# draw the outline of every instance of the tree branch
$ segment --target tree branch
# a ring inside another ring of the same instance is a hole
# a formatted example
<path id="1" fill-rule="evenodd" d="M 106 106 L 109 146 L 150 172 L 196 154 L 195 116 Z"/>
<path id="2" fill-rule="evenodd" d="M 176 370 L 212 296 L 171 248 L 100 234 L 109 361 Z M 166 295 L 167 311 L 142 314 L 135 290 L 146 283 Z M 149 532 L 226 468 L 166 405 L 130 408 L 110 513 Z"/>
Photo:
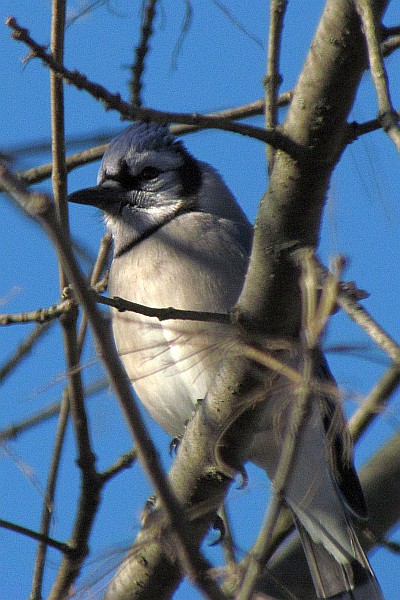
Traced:
<path id="1" fill-rule="evenodd" d="M 392 363 L 374 387 L 365 398 L 361 406 L 352 416 L 348 424 L 350 433 L 355 443 L 358 440 L 376 417 L 383 414 L 386 404 L 398 388 L 400 384 L 400 365 L 397 363 Z"/>
<path id="2" fill-rule="evenodd" d="M 22 420 L 1 430 L 0 431 L 0 443 L 10 439 L 14 439 L 22 433 L 57 416 L 59 414 L 61 406 L 61 401 L 53 402 L 45 408 Z M 101 379 L 86 387 L 84 391 L 86 399 L 87 398 L 107 388 L 109 382 L 105 379 Z"/>
<path id="3" fill-rule="evenodd" d="M 172 319 L 222 323 L 227 324 L 231 324 L 232 320 L 228 313 L 224 313 L 205 312 L 176 309 L 172 307 L 162 308 L 149 307 L 121 298 L 115 296 L 111 298 L 99 295 L 94 293 L 95 302 L 113 307 L 122 312 L 128 311 L 156 318 L 160 321 Z"/>
<path id="4" fill-rule="evenodd" d="M 67 388 L 65 388 L 63 394 L 59 415 L 58 423 L 49 471 L 48 478 L 43 504 L 41 523 L 40 531 L 43 537 L 38 546 L 35 562 L 32 583 L 31 599 L 41 600 L 42 596 L 42 587 L 46 556 L 48 545 L 47 541 L 52 517 L 54 512 L 54 499 L 59 468 L 62 450 L 64 442 L 69 413 L 69 401 Z"/>
<path id="5" fill-rule="evenodd" d="M 50 322 L 36 326 L 18 346 L 16 350 L 8 360 L 0 366 L 0 381 L 1 381 L 12 372 L 12 371 L 19 363 L 32 349 L 35 344 L 41 339 L 42 335 L 47 332 L 51 322 Z"/>
<path id="6" fill-rule="evenodd" d="M 395 144 L 398 150 L 400 150 L 400 138 L 399 119 L 391 103 L 388 80 L 386 70 L 384 64 L 380 40 L 380 29 L 370 1 L 371 0 L 355 0 L 356 8 L 361 20 L 367 45 L 370 70 L 377 95 L 379 110 L 379 119 L 384 129 Z"/>
<path id="7" fill-rule="evenodd" d="M 300 148 L 297 144 L 277 130 L 270 131 L 249 125 L 244 125 L 225 119 L 191 113 L 183 113 L 163 112 L 148 108 L 135 108 L 122 100 L 119 94 L 112 94 L 99 84 L 89 81 L 86 76 L 76 71 L 70 71 L 58 63 L 51 54 L 47 53 L 44 47 L 40 45 L 31 38 L 27 29 L 20 27 L 13 17 L 9 17 L 5 23 L 14 30 L 13 38 L 26 44 L 31 48 L 31 56 L 39 58 L 52 70 L 78 89 L 83 89 L 96 99 L 101 101 L 106 108 L 118 111 L 123 119 L 130 120 L 149 120 L 159 123 L 179 123 L 197 126 L 201 128 L 214 128 L 236 133 L 266 142 L 276 148 L 284 151 L 299 159 L 303 159 L 305 150 Z"/>
<path id="8" fill-rule="evenodd" d="M 268 42 L 268 48 L 267 71 L 264 84 L 266 93 L 265 102 L 265 120 L 266 128 L 275 128 L 277 124 L 278 94 L 279 89 L 282 79 L 279 70 L 279 63 L 283 24 L 287 4 L 287 0 L 272 0 L 270 4 L 270 26 Z M 269 174 L 272 173 L 275 154 L 275 149 L 268 145 L 267 148 L 268 168 Z"/>
<path id="9" fill-rule="evenodd" d="M 153 31 L 153 22 L 155 18 L 157 0 L 148 0 L 143 9 L 143 19 L 141 29 L 140 41 L 135 51 L 136 58 L 135 62 L 131 68 L 131 79 L 130 83 L 131 97 L 131 104 L 136 107 L 142 106 L 141 92 L 142 90 L 142 77 L 144 72 L 146 55 L 149 51 L 149 41 Z"/>
<path id="10" fill-rule="evenodd" d="M 32 311 L 13 314 L 0 314 L 0 325 L 4 326 L 8 325 L 25 323 L 36 322 L 42 324 L 47 323 L 55 318 L 59 318 L 67 313 L 75 306 L 75 302 L 71 299 L 66 299 L 57 304 L 44 309 L 39 308 Z"/>
<path id="11" fill-rule="evenodd" d="M 181 509 L 180 503 L 166 479 L 157 453 L 144 425 L 142 418 L 132 393 L 131 386 L 120 362 L 113 343 L 106 328 L 104 328 L 101 317 L 86 285 L 85 279 L 79 269 L 72 252 L 69 241 L 65 236 L 55 216 L 53 205 L 46 195 L 38 193 L 30 193 L 5 167 L 0 165 L 0 183 L 17 205 L 31 217 L 39 222 L 52 240 L 60 255 L 63 267 L 72 283 L 89 321 L 105 367 L 136 444 L 139 459 L 154 487 L 164 511 L 164 520 L 170 533 L 174 539 L 174 551 L 178 556 L 178 563 L 183 572 L 193 579 L 194 583 L 213 598 L 219 599 L 221 595 L 219 587 L 205 576 L 208 565 L 199 552 L 198 545 L 199 538 L 194 535 Z M 94 516 L 93 510 L 83 506 L 75 526 L 75 532 L 84 535 L 86 529 L 91 526 L 91 522 L 87 519 L 88 515 Z M 82 501 L 92 502 L 92 495 L 82 495 Z M 99 486 L 99 479 L 94 476 L 92 486 Z M 157 523 L 158 534 L 155 539 L 159 540 L 159 532 L 162 527 Z M 92 492 L 98 494 L 98 487 L 93 487 Z M 56 599 L 57 590 L 53 588 L 52 593 Z"/>
<path id="12" fill-rule="evenodd" d="M 379 325 L 362 305 L 350 295 L 343 290 L 338 297 L 337 303 L 353 321 L 357 323 L 378 346 L 396 363 L 400 365 L 400 347 L 383 328 Z"/>
<path id="13" fill-rule="evenodd" d="M 38 541 L 44 541 L 47 545 L 56 549 L 63 553 L 69 554 L 73 554 L 74 550 L 67 544 L 58 541 L 27 528 L 18 525 L 2 519 L 0 519 L 0 527 L 26 536 Z"/>

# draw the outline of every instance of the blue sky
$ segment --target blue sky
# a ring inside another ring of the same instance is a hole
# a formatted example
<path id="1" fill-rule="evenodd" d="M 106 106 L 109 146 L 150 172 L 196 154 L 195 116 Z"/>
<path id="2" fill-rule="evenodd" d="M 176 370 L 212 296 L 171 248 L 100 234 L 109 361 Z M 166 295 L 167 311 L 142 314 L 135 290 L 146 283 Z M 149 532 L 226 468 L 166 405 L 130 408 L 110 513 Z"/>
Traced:
<path id="1" fill-rule="evenodd" d="M 225 2 L 241 25 L 263 43 L 263 47 L 233 24 L 212 0 L 192 1 L 192 22 L 173 66 L 174 53 L 185 16 L 186 2 L 161 2 L 147 66 L 143 96 L 146 106 L 173 111 L 211 112 L 247 103 L 262 97 L 268 23 L 268 4 L 257 0 Z M 398 300 L 400 292 L 399 259 L 398 157 L 392 144 L 381 130 L 351 144 L 334 174 L 329 193 L 321 237 L 320 254 L 326 263 L 333 254 L 344 254 L 350 262 L 345 277 L 372 294 L 364 306 L 395 339 L 400 339 Z M 128 99 L 129 66 L 138 39 L 140 3 L 117 0 L 98 6 L 67 29 L 65 63 Z M 1 312 L 18 312 L 55 304 L 59 297 L 57 265 L 54 252 L 41 230 L 2 197 L 3 231 L 1 238 L 1 271 L 0 292 Z M 7 26 L 0 26 L 1 152 L 50 138 L 49 73 L 37 59 L 23 64 L 28 49 L 11 39 Z M 56 421 L 50 421 L 2 447 L 0 467 L 4 484 L 0 502 L 0 517 L 35 529 L 39 527 L 42 499 Z M 216 166 L 252 221 L 268 179 L 262 142 L 222 132 L 209 131 L 187 136 L 184 142 L 194 155 Z M 34 413 L 60 397 L 65 380 L 61 336 L 56 324 L 29 357 L 1 386 L 1 428 Z M 137 466 L 108 485 L 91 541 L 91 557 L 79 585 L 91 583 L 90 575 L 105 571 L 101 561 L 111 546 L 120 549 L 133 538 L 138 527 L 141 507 L 152 490 Z M 364 346 L 360 353 L 328 353 L 329 362 L 345 396 L 346 410 L 350 414 L 390 362 L 343 314 L 332 318 L 325 345 Z M 300 0 L 292 0 L 287 13 L 282 54 L 283 92 L 294 86 L 324 2 L 315 2 L 305 10 Z M 92 433 L 99 468 L 105 468 L 131 447 L 111 393 L 106 389 L 89 402 Z M 35 549 L 33 541 L 0 529 L 0 555 L 3 595 L 11 600 L 28 597 Z M 123 127 L 116 112 L 110 111 L 84 93 L 66 85 L 66 134 L 77 135 L 118 131 Z M 248 489 L 231 491 L 228 504 L 235 519 L 235 535 L 243 551 L 254 538 L 270 483 L 255 469 L 251 469 Z M 78 474 L 74 461 L 74 441 L 70 429 L 62 464 L 52 535 L 61 540 L 68 539 L 74 514 Z M 34 2 L 3 0 L 0 11 L 2 24 L 10 14 L 31 31 L 32 38 L 43 44 L 49 43 L 50 1 Z M 398 429 L 399 395 L 363 438 L 355 453 L 358 466 Z M 95 252 L 103 228 L 100 215 L 90 207 L 71 206 L 70 216 L 73 234 Z M 380 549 L 371 559 L 388 599 L 394 599 L 400 584 L 399 559 Z M 364 76 L 351 118 L 359 122 L 376 117 L 377 105 L 368 74 Z M 4 327 L 0 332 L 1 364 L 32 329 L 31 325 Z M 98 163 L 73 171 L 69 178 L 69 191 L 95 183 Z M 84 353 L 86 385 L 103 375 L 89 344 Z M 398 55 L 388 59 L 394 105 L 399 107 Z M 49 152 L 24 156 L 13 165 L 17 170 L 49 161 Z M 166 466 L 169 462 L 167 437 L 148 419 Z M 51 551 L 45 581 L 45 593 L 49 591 L 60 556 Z M 68 3 L 68 15 L 74 16 L 84 5 L 77 0 Z M 188 598 L 189 587 L 182 586 L 175 598 Z M 396 24 L 394 7 L 384 21 L 389 25 Z M 249 122 L 262 126 L 262 118 L 252 118 Z M 49 181 L 38 187 L 50 191 Z M 219 550 L 206 550 L 213 557 Z M 255 527 L 249 527 L 249 514 Z"/>

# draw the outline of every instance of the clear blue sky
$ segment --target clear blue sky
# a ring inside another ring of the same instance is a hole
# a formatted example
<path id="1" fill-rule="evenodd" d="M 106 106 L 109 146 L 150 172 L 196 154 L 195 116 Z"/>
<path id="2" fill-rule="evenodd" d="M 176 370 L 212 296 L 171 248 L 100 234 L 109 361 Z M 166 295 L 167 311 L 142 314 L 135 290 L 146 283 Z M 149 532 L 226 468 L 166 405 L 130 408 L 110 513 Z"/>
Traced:
<path id="1" fill-rule="evenodd" d="M 262 98 L 269 5 L 259 0 L 225 2 L 245 30 L 262 42 L 263 47 L 228 19 L 212 0 L 193 1 L 192 22 L 173 66 L 173 59 L 185 14 L 186 2 L 161 2 L 147 65 L 144 90 L 145 105 L 171 111 L 213 112 Z M 398 157 L 394 148 L 381 131 L 352 143 L 333 177 L 321 239 L 321 256 L 326 262 L 332 254 L 342 253 L 350 259 L 346 277 L 372 294 L 364 305 L 395 339 L 400 339 L 398 300 L 400 293 L 399 256 Z M 129 69 L 139 30 L 139 2 L 116 0 L 98 6 L 67 29 L 65 63 L 128 99 Z M 2 276 L 0 282 L 1 312 L 18 312 L 55 304 L 59 298 L 57 265 L 53 250 L 41 230 L 2 197 L 3 231 L 0 243 Z M 38 60 L 21 63 L 28 49 L 11 39 L 9 30 L 3 24 L 0 30 L 1 152 L 50 138 L 49 73 Z M 3 489 L 0 496 L 0 517 L 38 530 L 55 422 L 51 420 L 3 447 L 0 466 Z M 252 221 L 267 181 L 264 146 L 259 142 L 228 133 L 209 131 L 185 137 L 185 143 L 194 155 L 213 164 L 221 173 Z M 25 363 L 1 384 L 1 428 L 16 422 L 59 398 L 65 381 L 60 334 L 56 325 Z M 141 508 L 151 489 L 137 467 L 113 481 L 106 489 L 91 543 L 91 557 L 79 585 L 91 584 L 90 573 L 108 572 L 102 561 L 111 547 L 119 549 L 130 542 L 138 528 Z M 325 345 L 364 346 L 357 354 L 346 352 L 327 355 L 334 373 L 345 394 L 346 409 L 350 414 L 389 362 L 343 314 L 334 316 Z M 287 14 L 282 56 L 282 92 L 294 86 L 324 2 L 305 3 L 292 0 Z M 131 445 L 110 392 L 106 389 L 89 402 L 92 434 L 100 468 L 105 468 Z M 0 556 L 2 597 L 14 600 L 28 597 L 36 543 L 0 528 Z M 243 551 L 254 538 L 270 483 L 255 469 L 251 469 L 248 489 L 232 489 L 228 504 L 235 519 L 235 535 Z M 105 109 L 84 93 L 66 85 L 66 133 L 71 136 L 116 131 L 123 127 L 117 113 Z M 57 496 L 52 535 L 61 540 L 68 539 L 74 514 L 77 479 L 72 431 L 69 431 Z M 7 16 L 13 15 L 41 45 L 49 43 L 50 3 L 3 0 L 0 11 L 2 24 Z M 400 401 L 398 395 L 356 448 L 357 465 L 361 465 L 398 427 Z M 94 251 L 103 230 L 100 216 L 93 208 L 71 207 L 72 233 Z M 396 599 L 400 584 L 399 559 L 380 549 L 371 558 L 388 600 Z M 374 118 L 377 112 L 375 96 L 367 73 L 364 77 L 351 119 L 361 121 Z M 0 329 L 1 364 L 7 359 L 33 326 L 27 325 Z M 97 163 L 72 172 L 69 179 L 69 191 L 95 183 Z M 102 375 L 92 348 L 86 347 L 84 380 L 88 384 Z M 394 105 L 400 107 L 397 54 L 389 59 Z M 13 165 L 16 170 L 50 161 L 48 152 L 25 156 Z M 165 463 L 169 464 L 167 437 L 149 420 Z M 60 555 L 51 551 L 44 590 L 48 592 Z M 69 16 L 74 16 L 83 4 L 77 0 L 68 3 Z M 175 596 L 181 600 L 190 596 L 184 585 Z M 396 24 L 394 8 L 385 20 L 388 25 Z M 262 118 L 253 118 L 250 123 L 262 125 Z M 38 186 L 50 192 L 49 181 Z"/>

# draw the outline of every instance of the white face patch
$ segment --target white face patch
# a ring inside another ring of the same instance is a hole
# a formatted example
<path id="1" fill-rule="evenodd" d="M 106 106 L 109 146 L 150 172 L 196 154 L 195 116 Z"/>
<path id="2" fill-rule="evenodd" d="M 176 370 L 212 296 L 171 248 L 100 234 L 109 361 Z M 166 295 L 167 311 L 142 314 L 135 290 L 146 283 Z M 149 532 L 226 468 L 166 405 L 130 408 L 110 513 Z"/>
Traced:
<path id="1" fill-rule="evenodd" d="M 168 204 L 153 205 L 145 208 L 141 208 L 133 206 L 125 205 L 119 214 L 115 215 L 104 213 L 104 221 L 107 228 L 111 233 L 115 241 L 115 252 L 118 253 L 118 248 L 124 246 L 129 243 L 134 243 L 135 239 L 139 238 L 148 231 L 170 221 L 181 211 L 183 203 L 182 201 L 177 200 Z"/>

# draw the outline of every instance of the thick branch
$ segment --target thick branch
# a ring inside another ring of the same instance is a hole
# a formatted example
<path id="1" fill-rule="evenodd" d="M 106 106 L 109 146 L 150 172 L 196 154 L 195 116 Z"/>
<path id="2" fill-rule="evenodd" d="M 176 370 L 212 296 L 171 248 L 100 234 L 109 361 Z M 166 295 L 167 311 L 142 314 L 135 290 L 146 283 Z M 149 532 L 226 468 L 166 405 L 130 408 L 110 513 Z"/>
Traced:
<path id="1" fill-rule="evenodd" d="M 343 0 L 339 2 L 328 1 L 296 88 L 283 128 L 287 135 L 304 148 L 306 157 L 312 156 L 312 160 L 295 161 L 281 151 L 277 153 L 268 191 L 261 203 L 256 223 L 256 230 L 252 258 L 244 289 L 238 303 L 246 320 L 250 318 L 263 322 L 267 331 L 282 336 L 297 336 L 300 324 L 300 314 L 298 286 L 298 270 L 291 264 L 299 250 L 309 245 L 315 247 L 318 242 L 322 210 L 331 173 L 344 147 L 347 128 L 346 123 L 362 73 L 366 65 L 365 47 L 357 16 L 351 4 Z M 279 300 L 285 296 L 285 303 Z M 382 7 L 383 3 L 374 3 Z"/>

